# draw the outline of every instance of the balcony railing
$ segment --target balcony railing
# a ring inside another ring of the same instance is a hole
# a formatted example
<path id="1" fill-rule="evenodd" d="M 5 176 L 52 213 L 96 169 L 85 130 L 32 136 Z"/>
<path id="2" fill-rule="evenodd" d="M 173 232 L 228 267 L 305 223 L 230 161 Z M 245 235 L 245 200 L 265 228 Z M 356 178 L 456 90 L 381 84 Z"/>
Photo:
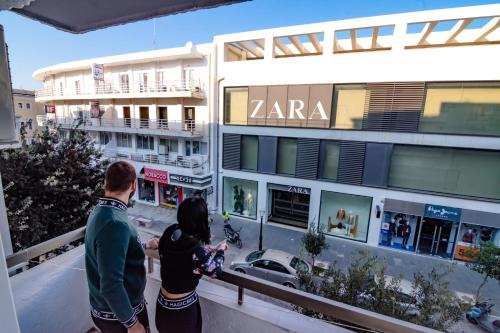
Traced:
<path id="1" fill-rule="evenodd" d="M 369 311 L 334 301 L 301 291 L 282 286 L 278 284 L 254 277 L 228 270 L 224 270 L 220 280 L 228 284 L 238 287 L 238 305 L 243 305 L 244 301 L 244 289 L 248 289 L 258 293 L 314 311 L 319 312 L 355 326 L 361 326 L 367 329 L 390 333 L 421 333 L 426 332 L 433 333 L 437 333 L 437 331 Z M 8 267 L 12 268 L 17 265 L 30 261 L 45 253 L 52 251 L 64 245 L 83 238 L 84 236 L 84 227 L 25 250 L 6 257 Z M 153 259 L 159 259 L 157 251 L 147 250 L 148 262 L 148 270 L 150 274 L 153 270 Z M 44 299 L 46 305 L 51 300 Z"/>
<path id="2" fill-rule="evenodd" d="M 38 98 L 49 97 L 57 97 L 78 96 L 120 94 L 152 94 L 163 93 L 166 95 L 179 96 L 186 92 L 201 95 L 204 89 L 200 81 L 173 80 L 175 81 L 166 81 L 146 82 L 130 84 L 126 83 L 116 84 L 108 82 L 103 82 L 96 85 L 92 85 L 73 87 L 50 87 L 35 91 L 35 96 Z"/>
<path id="3" fill-rule="evenodd" d="M 129 159 L 133 161 L 142 162 L 166 165 L 183 168 L 194 169 L 202 168 L 207 162 L 207 157 L 200 157 L 200 159 L 181 156 L 174 156 L 154 154 L 155 153 L 150 154 L 128 153 L 121 152 L 116 149 L 112 149 L 106 148 L 103 155 L 109 158 L 124 159 Z"/>
<path id="4" fill-rule="evenodd" d="M 46 126 L 50 120 L 54 126 L 60 125 L 63 127 L 75 127 L 78 125 L 83 128 L 88 127 L 111 128 L 124 128 L 143 129 L 188 132 L 195 134 L 203 134 L 205 125 L 203 122 L 197 122 L 193 120 L 175 121 L 171 121 L 164 119 L 146 119 L 124 118 L 113 119 L 103 118 L 90 118 L 84 117 L 80 118 L 66 117 L 48 117 L 45 115 L 40 115 L 36 117 L 38 126 Z"/>

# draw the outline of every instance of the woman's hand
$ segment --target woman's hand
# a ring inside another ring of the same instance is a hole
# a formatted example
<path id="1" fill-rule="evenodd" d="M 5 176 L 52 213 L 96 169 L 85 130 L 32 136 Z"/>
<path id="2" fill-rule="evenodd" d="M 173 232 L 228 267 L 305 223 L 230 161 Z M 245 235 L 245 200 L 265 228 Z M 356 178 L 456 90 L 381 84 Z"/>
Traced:
<path id="1" fill-rule="evenodd" d="M 145 247 L 146 249 L 150 249 L 155 250 L 153 249 L 158 249 L 159 239 L 160 238 L 154 237 L 145 242 Z"/>

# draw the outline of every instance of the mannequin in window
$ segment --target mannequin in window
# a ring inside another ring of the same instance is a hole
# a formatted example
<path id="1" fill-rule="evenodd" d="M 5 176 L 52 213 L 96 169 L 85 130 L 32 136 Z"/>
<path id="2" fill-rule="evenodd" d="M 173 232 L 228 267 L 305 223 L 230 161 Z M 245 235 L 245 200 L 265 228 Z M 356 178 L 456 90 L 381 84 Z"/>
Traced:
<path id="1" fill-rule="evenodd" d="M 405 250 L 406 249 L 408 248 L 407 244 L 410 236 L 411 234 L 411 227 L 409 221 L 406 220 L 406 222 L 403 226 L 402 231 L 402 235 L 403 239 L 402 246 Z"/>
<path id="2" fill-rule="evenodd" d="M 346 217 L 345 209 L 341 208 L 337 211 L 336 216 L 336 218 L 339 222 L 337 226 L 337 228 L 342 229 L 343 227 L 343 223 Z"/>
<path id="3" fill-rule="evenodd" d="M 468 229 L 466 233 L 462 236 L 462 241 L 468 243 L 473 243 L 474 241 L 475 236 L 472 229 Z"/>

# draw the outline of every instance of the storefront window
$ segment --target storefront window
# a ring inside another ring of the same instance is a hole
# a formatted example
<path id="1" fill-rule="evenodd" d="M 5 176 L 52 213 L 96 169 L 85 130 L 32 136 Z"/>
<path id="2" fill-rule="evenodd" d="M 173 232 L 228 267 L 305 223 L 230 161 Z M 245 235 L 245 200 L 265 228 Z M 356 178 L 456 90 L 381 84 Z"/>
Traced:
<path id="1" fill-rule="evenodd" d="M 207 200 L 207 191 L 206 189 L 200 190 L 201 189 L 196 189 L 185 187 L 183 189 L 183 195 L 184 199 L 196 196 L 200 196 L 205 200 Z"/>
<path id="2" fill-rule="evenodd" d="M 258 136 L 253 136 L 243 135 L 241 138 L 241 169 L 252 170 L 257 170 L 258 150 Z"/>
<path id="3" fill-rule="evenodd" d="M 224 119 L 225 123 L 228 124 L 246 125 L 247 121 L 248 87 L 236 87 L 234 88 L 226 88 L 225 91 Z"/>
<path id="4" fill-rule="evenodd" d="M 331 127 L 339 129 L 361 129 L 365 106 L 365 100 L 367 92 L 366 88 L 361 85 L 342 85 L 338 86 L 335 86 L 333 112 L 331 119 Z"/>
<path id="5" fill-rule="evenodd" d="M 320 221 L 319 230 L 323 233 L 344 238 L 352 239 L 365 242 L 367 241 L 368 229 L 370 217 L 372 198 L 370 197 L 339 193 L 326 191 L 322 191 L 320 211 Z"/>
<path id="6" fill-rule="evenodd" d="M 396 145 L 393 152 L 389 176 L 389 187 L 395 187 L 413 189 L 485 198 L 500 199 L 500 151 L 488 151 L 461 149 Z"/>
<path id="7" fill-rule="evenodd" d="M 154 182 L 142 179 L 143 178 L 138 178 L 138 192 L 139 200 L 148 202 L 153 203 L 155 203 L 155 187 Z"/>
<path id="8" fill-rule="evenodd" d="M 417 244 L 417 238 L 421 217 L 406 214 L 390 212 L 384 212 L 382 223 L 379 243 L 380 245 L 413 252 L 415 251 Z"/>
<path id="9" fill-rule="evenodd" d="M 485 84 L 465 83 L 451 84 L 428 84 L 426 95 L 425 106 L 423 115 L 420 121 L 419 130 L 423 132 L 442 133 L 473 134 L 478 135 L 500 135 L 500 86 L 485 86 Z"/>
<path id="10" fill-rule="evenodd" d="M 277 169 L 277 173 L 282 174 L 295 175 L 296 164 L 297 146 L 297 140 L 290 138 L 278 138 L 278 154 Z"/>
<path id="11" fill-rule="evenodd" d="M 231 214 L 249 217 L 255 219 L 257 216 L 257 197 L 258 183 L 254 181 L 225 177 L 223 178 L 223 209 Z"/>
<path id="12" fill-rule="evenodd" d="M 174 208 L 177 208 L 180 203 L 182 200 L 182 188 L 183 187 L 166 184 L 159 184 L 160 198 L 160 205 L 166 206 Z"/>
<path id="13" fill-rule="evenodd" d="M 340 152 L 340 146 L 338 142 L 330 141 L 323 141 L 322 143 L 324 151 L 324 158 L 321 177 L 327 179 L 336 180 L 337 176 L 338 167 Z"/>
<path id="14" fill-rule="evenodd" d="M 137 149 L 148 150 L 154 150 L 154 138 L 153 136 L 149 136 L 137 135 L 136 137 Z"/>
<path id="15" fill-rule="evenodd" d="M 480 251 L 480 244 L 484 242 L 493 244 L 498 247 L 500 247 L 500 229 L 491 227 L 476 225 L 472 224 L 462 223 L 459 232 L 457 240 L 457 244 L 455 250 L 455 259 L 463 260 L 467 261 L 471 259 L 467 255 L 467 251 L 471 249 L 473 253 L 476 251 Z"/>

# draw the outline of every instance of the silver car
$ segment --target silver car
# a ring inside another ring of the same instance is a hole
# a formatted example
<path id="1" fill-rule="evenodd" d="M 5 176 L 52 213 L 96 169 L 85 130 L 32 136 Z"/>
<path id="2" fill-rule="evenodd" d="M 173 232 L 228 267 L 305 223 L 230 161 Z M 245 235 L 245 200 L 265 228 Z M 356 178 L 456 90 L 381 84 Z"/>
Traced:
<path id="1" fill-rule="evenodd" d="M 295 256 L 286 252 L 270 249 L 259 251 L 254 251 L 248 254 L 236 258 L 231 264 L 230 268 L 238 272 L 251 275 L 257 277 L 281 284 L 288 287 L 295 288 L 299 288 L 299 283 L 297 275 L 297 271 L 303 271 L 310 272 L 311 268 L 309 264 Z"/>

